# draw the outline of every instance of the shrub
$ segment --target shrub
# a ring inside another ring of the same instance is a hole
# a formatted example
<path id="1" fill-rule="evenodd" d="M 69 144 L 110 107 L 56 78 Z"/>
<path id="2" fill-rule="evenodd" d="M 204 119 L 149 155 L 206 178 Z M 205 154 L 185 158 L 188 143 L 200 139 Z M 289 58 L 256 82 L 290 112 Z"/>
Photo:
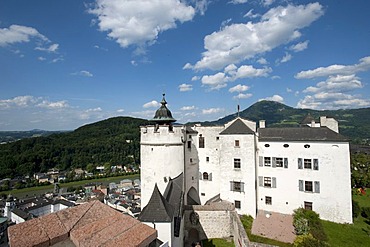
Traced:
<path id="1" fill-rule="evenodd" d="M 361 212 L 361 208 L 358 202 L 353 200 L 352 201 L 352 214 L 353 218 L 357 218 L 358 216 Z"/>
<path id="2" fill-rule="evenodd" d="M 293 224 L 295 228 L 296 234 L 307 234 L 308 232 L 312 234 L 312 236 L 318 240 L 322 241 L 326 241 L 327 239 L 327 235 L 326 235 L 319 217 L 319 214 L 311 210 L 307 210 L 303 208 L 299 208 L 295 210 L 294 209 Z M 306 227 L 304 222 L 305 220 L 308 222 L 308 226 Z"/>
<path id="3" fill-rule="evenodd" d="M 362 216 L 365 218 L 370 219 L 370 207 L 362 207 L 361 213 L 361 217 Z"/>
<path id="4" fill-rule="evenodd" d="M 308 234 L 310 229 L 308 225 L 308 220 L 304 218 L 297 218 L 293 223 L 295 229 L 295 233 L 298 235 L 304 235 Z"/>
<path id="5" fill-rule="evenodd" d="M 326 247 L 330 246 L 326 243 L 327 242 L 321 241 L 315 238 L 310 234 L 305 234 L 307 235 L 298 235 L 293 244 L 296 247 Z"/>

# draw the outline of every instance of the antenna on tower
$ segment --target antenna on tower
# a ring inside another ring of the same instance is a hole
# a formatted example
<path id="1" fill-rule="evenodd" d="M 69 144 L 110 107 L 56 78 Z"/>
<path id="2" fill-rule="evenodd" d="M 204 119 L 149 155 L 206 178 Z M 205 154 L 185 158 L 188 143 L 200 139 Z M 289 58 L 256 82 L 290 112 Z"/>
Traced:
<path id="1" fill-rule="evenodd" d="M 238 95 L 238 99 L 237 112 L 237 116 L 239 119 L 240 113 L 240 98 Z"/>

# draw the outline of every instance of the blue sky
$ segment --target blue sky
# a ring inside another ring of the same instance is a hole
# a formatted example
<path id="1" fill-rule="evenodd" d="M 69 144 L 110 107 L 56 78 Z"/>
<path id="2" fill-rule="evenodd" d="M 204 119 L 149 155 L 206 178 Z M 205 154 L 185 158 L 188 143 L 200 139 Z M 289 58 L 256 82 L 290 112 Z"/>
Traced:
<path id="1" fill-rule="evenodd" d="M 165 91 L 169 108 L 178 122 L 215 120 L 235 112 L 239 103 L 242 110 L 262 99 L 274 100 L 293 107 L 317 109 L 337 109 L 370 107 L 370 19 L 369 14 L 370 4 L 368 0 L 347 1 L 343 0 L 308 1 L 272 0 L 248 0 L 214 1 L 200 0 L 88 0 L 84 1 L 66 0 L 62 1 L 48 0 L 28 1 L 22 0 L 1 0 L 0 5 L 0 130 L 29 130 L 34 128 L 49 130 L 72 130 L 82 125 L 115 116 L 130 116 L 151 119 Z"/>

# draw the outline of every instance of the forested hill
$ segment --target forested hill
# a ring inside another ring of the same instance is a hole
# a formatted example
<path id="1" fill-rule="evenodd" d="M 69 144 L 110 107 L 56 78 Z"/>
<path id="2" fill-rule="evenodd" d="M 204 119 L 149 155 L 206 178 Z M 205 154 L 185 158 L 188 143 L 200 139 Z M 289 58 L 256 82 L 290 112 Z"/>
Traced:
<path id="1" fill-rule="evenodd" d="M 73 167 L 75 168 L 80 167 L 84 168 L 89 164 L 99 164 L 111 163 L 112 165 L 123 164 L 138 164 L 140 157 L 139 153 L 140 147 L 140 135 L 139 126 L 149 124 L 147 120 L 128 117 L 116 117 L 95 123 L 83 126 L 71 132 L 53 134 L 46 137 L 29 138 L 7 144 L 0 145 L 0 179 L 8 177 L 14 177 L 20 175 L 30 175 L 36 172 L 44 172 L 51 168 L 56 167 L 63 170 Z"/>
<path id="2" fill-rule="evenodd" d="M 240 112 L 239 115 L 244 118 L 253 121 L 266 120 L 266 127 L 289 127 L 298 126 L 307 114 L 309 114 L 315 118 L 318 123 L 319 117 L 322 116 L 333 117 L 338 121 L 339 125 L 340 133 L 350 138 L 353 143 L 369 143 L 370 139 L 370 108 L 335 110 L 326 110 L 322 111 L 307 109 L 301 109 L 295 108 L 273 101 L 261 101 L 254 104 L 248 108 Z M 227 116 L 216 121 L 204 123 L 210 125 L 223 124 L 235 118 L 236 114 Z"/>

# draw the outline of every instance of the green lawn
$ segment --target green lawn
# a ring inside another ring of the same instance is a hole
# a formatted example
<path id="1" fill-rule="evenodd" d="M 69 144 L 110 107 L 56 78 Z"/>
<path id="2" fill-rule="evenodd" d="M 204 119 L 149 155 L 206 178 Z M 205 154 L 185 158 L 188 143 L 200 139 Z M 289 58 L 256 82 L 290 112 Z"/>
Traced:
<path id="1" fill-rule="evenodd" d="M 223 239 L 210 239 L 206 240 L 203 240 L 202 243 L 203 247 L 233 247 L 235 246 L 233 242 L 234 241 L 230 241 Z"/>
<path id="2" fill-rule="evenodd" d="M 356 219 L 355 217 L 353 224 L 339 224 L 327 221 L 322 221 L 323 226 L 328 237 L 328 242 L 330 246 L 341 247 L 353 246 L 360 247 L 366 247 L 370 246 L 370 220 L 368 220 L 359 215 Z M 353 192 L 353 200 L 358 202 L 361 207 L 370 207 L 370 189 L 367 189 L 367 195 L 359 195 Z"/>

